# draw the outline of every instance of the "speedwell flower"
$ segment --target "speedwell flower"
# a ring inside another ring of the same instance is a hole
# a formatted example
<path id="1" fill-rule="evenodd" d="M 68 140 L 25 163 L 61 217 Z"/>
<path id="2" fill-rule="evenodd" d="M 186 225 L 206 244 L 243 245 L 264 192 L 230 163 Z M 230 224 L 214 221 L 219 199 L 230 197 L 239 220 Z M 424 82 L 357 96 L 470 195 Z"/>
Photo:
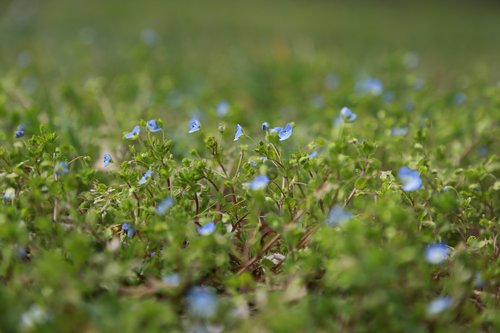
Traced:
<path id="1" fill-rule="evenodd" d="M 234 141 L 238 141 L 241 136 L 243 135 L 243 131 L 241 125 L 237 124 L 235 133 L 234 137 Z"/>
<path id="2" fill-rule="evenodd" d="M 132 238 L 134 236 L 135 232 L 135 228 L 128 223 L 124 223 L 123 225 L 122 223 L 122 230 L 125 231 L 128 238 Z"/>
<path id="3" fill-rule="evenodd" d="M 69 168 L 67 163 L 65 162 L 59 162 L 55 165 L 54 169 L 55 175 L 59 177 L 60 176 L 64 173 L 64 174 L 68 174 L 69 172 Z"/>
<path id="4" fill-rule="evenodd" d="M 352 213 L 347 211 L 337 204 L 332 208 L 328 214 L 327 219 L 326 221 L 328 226 L 333 227 L 337 226 L 346 222 L 347 222 L 352 219 L 353 215 Z"/>
<path id="5" fill-rule="evenodd" d="M 398 176 L 401 180 L 403 183 L 402 189 L 407 192 L 415 191 L 421 188 L 422 186 L 422 180 L 421 180 L 419 172 L 416 170 L 410 169 L 409 167 L 403 166 L 405 167 L 401 167 L 399 171 Z"/>
<path id="6" fill-rule="evenodd" d="M 190 123 L 189 129 L 189 133 L 193 133 L 199 131 L 201 127 L 201 126 L 200 122 L 196 119 L 192 119 Z"/>
<path id="7" fill-rule="evenodd" d="M 152 170 L 147 170 L 138 182 L 139 185 L 143 185 L 144 184 L 151 178 L 152 174 Z"/>
<path id="8" fill-rule="evenodd" d="M 227 115 L 229 111 L 230 107 L 229 102 L 225 100 L 223 100 L 219 102 L 216 107 L 216 112 L 219 117 L 223 117 Z"/>
<path id="9" fill-rule="evenodd" d="M 269 124 L 267 122 L 263 122 L 261 126 L 262 126 L 262 130 L 265 131 L 267 131 L 269 128 Z"/>
<path id="10" fill-rule="evenodd" d="M 384 88 L 382 83 L 380 80 L 372 78 L 367 78 L 369 79 L 364 79 L 357 81 L 356 86 L 356 88 L 355 86 L 357 92 L 363 95 L 368 94 L 375 95 L 377 96 L 382 94 Z"/>
<path id="11" fill-rule="evenodd" d="M 253 190 L 260 190 L 266 188 L 269 182 L 269 179 L 267 175 L 258 175 L 260 176 L 256 176 L 253 180 L 248 183 L 248 186 Z"/>
<path id="12" fill-rule="evenodd" d="M 427 314 L 430 315 L 434 315 L 438 314 L 452 306 L 453 302 L 452 298 L 448 296 L 441 296 L 434 299 L 434 300 L 430 302 L 427 308 Z"/>
<path id="13" fill-rule="evenodd" d="M 293 131 L 292 126 L 289 122 L 285 127 L 278 132 L 279 140 L 279 141 L 283 141 L 289 139 L 292 134 Z"/>
<path id="14" fill-rule="evenodd" d="M 202 287 L 195 287 L 189 291 L 187 297 L 187 301 L 188 311 L 192 316 L 207 319 L 215 316 L 218 306 L 218 302 L 216 294 L 210 289 Z"/>
<path id="15" fill-rule="evenodd" d="M 198 228 L 197 229 L 198 233 L 201 235 L 206 236 L 211 234 L 215 231 L 216 227 L 214 222 L 212 221 Z"/>
<path id="16" fill-rule="evenodd" d="M 136 140 L 138 137 L 140 133 L 140 126 L 135 126 L 132 130 L 124 135 L 124 138 L 130 140 Z"/>
<path id="17" fill-rule="evenodd" d="M 173 206 L 174 202 L 174 200 L 170 197 L 168 197 L 163 200 L 157 205 L 156 210 L 157 215 L 163 215 Z"/>
<path id="18" fill-rule="evenodd" d="M 406 136 L 408 132 L 408 128 L 404 127 L 396 127 L 391 130 L 391 135 L 394 136 Z"/>
<path id="19" fill-rule="evenodd" d="M 25 126 L 22 124 L 20 124 L 17 129 L 15 133 L 15 137 L 18 138 L 22 137 L 23 135 L 24 137 L 25 131 Z"/>
<path id="20" fill-rule="evenodd" d="M 340 115 L 343 120 L 348 120 L 346 121 L 352 122 L 357 118 L 357 114 L 355 114 L 352 110 L 347 107 L 343 107 L 340 112 Z"/>
<path id="21" fill-rule="evenodd" d="M 106 167 L 110 165 L 110 164 L 114 162 L 113 161 L 111 155 L 109 153 L 105 153 L 103 156 L 103 166 Z"/>
<path id="22" fill-rule="evenodd" d="M 150 119 L 152 120 L 147 121 L 146 126 L 147 124 L 147 129 L 151 132 L 157 132 L 161 130 L 161 126 L 160 128 L 158 124 L 157 124 L 155 119 Z"/>
<path id="23" fill-rule="evenodd" d="M 450 252 L 449 248 L 446 244 L 442 243 L 434 243 L 436 244 L 431 244 L 426 247 L 425 250 L 425 258 L 428 263 L 435 264 L 439 264 L 445 261 L 448 257 Z"/>

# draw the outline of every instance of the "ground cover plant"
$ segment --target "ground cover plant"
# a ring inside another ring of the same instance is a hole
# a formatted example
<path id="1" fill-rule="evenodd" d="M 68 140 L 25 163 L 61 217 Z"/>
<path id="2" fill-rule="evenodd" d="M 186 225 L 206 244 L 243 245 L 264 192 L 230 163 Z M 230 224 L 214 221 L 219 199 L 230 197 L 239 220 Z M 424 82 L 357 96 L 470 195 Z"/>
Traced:
<path id="1" fill-rule="evenodd" d="M 328 50 L 312 50 L 304 39 L 277 39 L 246 53 L 246 45 L 232 46 L 222 61 L 203 43 L 188 44 L 183 31 L 165 41 L 157 30 L 148 28 L 114 46 L 123 53 L 114 62 L 108 59 L 114 53 L 99 45 L 98 28 L 78 25 L 77 40 L 69 41 L 62 30 L 54 57 L 46 56 L 47 46 L 26 46 L 22 52 L 5 51 L 0 59 L 15 59 L 0 78 L 0 281 L 0 331 L 13 332 L 313 332 L 496 332 L 500 329 L 499 202 L 498 124 L 500 104 L 500 84 L 490 78 L 497 72 L 482 70 L 489 56 L 485 51 L 477 68 L 443 81 L 430 75 L 436 67 L 411 50 L 395 50 L 364 63 L 332 57 Z M 7 19 L 4 23 L 18 42 L 34 40 L 35 22 L 19 27 Z M 232 21 L 236 41 L 250 39 L 243 28 Z M 38 20 L 55 14 L 44 6 Z M 189 58 L 206 52 L 207 59 Z M 497 24 L 483 17 L 480 24 Z M 103 17 L 94 26 L 107 22 Z"/>

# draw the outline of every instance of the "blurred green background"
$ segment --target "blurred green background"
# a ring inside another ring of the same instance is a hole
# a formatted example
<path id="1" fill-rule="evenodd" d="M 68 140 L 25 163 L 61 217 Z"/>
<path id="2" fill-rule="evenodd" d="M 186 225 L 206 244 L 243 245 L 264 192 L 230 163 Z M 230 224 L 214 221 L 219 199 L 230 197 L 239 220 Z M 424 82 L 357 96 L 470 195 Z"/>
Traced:
<path id="1" fill-rule="evenodd" d="M 500 81 L 500 2 L 483 0 L 429 1 L 176 1 L 147 1 L 90 0 L 86 1 L 38 0 L 2 0 L 0 4 L 0 69 L 4 72 L 28 59 L 37 64 L 38 73 L 43 79 L 97 75 L 106 76 L 151 66 L 156 70 L 181 73 L 184 79 L 228 80 L 240 76 L 244 62 L 265 63 L 272 60 L 283 62 L 320 59 L 330 70 L 355 72 L 380 66 L 382 62 L 410 51 L 419 55 L 421 75 L 441 85 L 446 85 L 465 73 L 479 73 L 492 82 Z M 142 44 L 150 44 L 160 50 L 144 58 L 145 50 L 137 47 Z"/>

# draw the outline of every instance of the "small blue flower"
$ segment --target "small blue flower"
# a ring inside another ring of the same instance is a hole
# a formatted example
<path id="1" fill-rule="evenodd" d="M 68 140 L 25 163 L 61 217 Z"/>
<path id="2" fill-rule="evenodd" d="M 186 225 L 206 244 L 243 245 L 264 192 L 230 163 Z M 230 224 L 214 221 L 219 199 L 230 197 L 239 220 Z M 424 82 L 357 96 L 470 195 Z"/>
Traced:
<path id="1" fill-rule="evenodd" d="M 291 124 L 289 123 L 284 127 L 286 128 L 281 129 L 278 134 L 279 138 L 279 141 L 283 141 L 289 139 L 292 134 L 293 130 Z"/>
<path id="2" fill-rule="evenodd" d="M 152 170 L 147 170 L 145 173 L 138 182 L 139 185 L 143 185 L 144 184 L 151 178 L 152 174 Z"/>
<path id="3" fill-rule="evenodd" d="M 157 215 L 163 215 L 173 206 L 174 202 L 174 201 L 172 198 L 168 197 L 163 200 L 157 205 L 156 210 Z"/>
<path id="4" fill-rule="evenodd" d="M 419 172 L 417 171 L 404 166 L 405 167 L 401 167 L 399 171 L 398 176 L 401 180 L 403 183 L 403 190 L 407 192 L 415 191 L 421 188 L 422 186 L 422 180 L 421 180 Z"/>
<path id="5" fill-rule="evenodd" d="M 230 107 L 230 106 L 228 102 L 229 101 L 223 100 L 219 102 L 216 107 L 216 112 L 219 117 L 223 117 L 227 115 L 229 111 Z"/>
<path id="6" fill-rule="evenodd" d="M 281 127 L 275 127 L 271 129 L 270 132 L 271 133 L 277 133 L 281 132 L 283 128 Z"/>
<path id="7" fill-rule="evenodd" d="M 328 214 L 326 221 L 328 226 L 333 227 L 340 225 L 352 219 L 353 215 L 352 213 L 347 211 L 337 204 L 332 208 Z"/>
<path id="8" fill-rule="evenodd" d="M 341 116 L 343 120 L 346 120 L 350 122 L 354 121 L 357 117 L 357 115 L 356 114 L 352 112 L 352 110 L 347 107 L 343 107 L 340 112 L 340 116 Z"/>
<path id="9" fill-rule="evenodd" d="M 103 166 L 106 167 L 110 165 L 110 164 L 114 162 L 113 161 L 111 155 L 109 153 L 105 153 L 103 156 Z"/>
<path id="10" fill-rule="evenodd" d="M 427 314 L 430 315 L 434 315 L 438 314 L 447 309 L 451 307 L 453 303 L 453 299 L 451 297 L 447 296 L 441 296 L 434 299 L 434 300 L 430 302 L 427 308 Z"/>
<path id="11" fill-rule="evenodd" d="M 20 124 L 17 129 L 15 133 L 15 137 L 18 138 L 22 137 L 23 135 L 24 137 L 25 131 L 25 126 L 22 124 Z"/>
<path id="12" fill-rule="evenodd" d="M 131 224 L 125 223 L 123 224 L 122 225 L 122 230 L 125 231 L 128 238 L 133 238 L 133 237 L 135 233 L 135 228 L 130 225 Z"/>
<path id="13" fill-rule="evenodd" d="M 386 102 L 390 102 L 394 101 L 395 96 L 394 92 L 390 91 L 386 91 L 382 96 L 383 101 Z"/>
<path id="14" fill-rule="evenodd" d="M 436 244 L 431 244 L 426 247 L 425 250 L 425 258 L 428 263 L 435 264 L 439 264 L 445 261 L 448 257 L 450 252 L 449 248 L 446 244 L 442 243 L 434 243 Z"/>
<path id="15" fill-rule="evenodd" d="M 391 135 L 394 136 L 406 136 L 408 132 L 408 128 L 404 127 L 396 127 L 391 130 Z"/>
<path id="16" fill-rule="evenodd" d="M 8 188 L 5 192 L 3 196 L 3 198 L 5 201 L 9 201 L 13 199 L 15 196 L 15 190 L 12 188 Z"/>
<path id="17" fill-rule="evenodd" d="M 238 141 L 241 136 L 243 135 L 243 131 L 241 126 L 238 124 L 237 124 L 235 133 L 234 137 L 234 141 Z"/>
<path id="18" fill-rule="evenodd" d="M 212 221 L 198 228 L 197 229 L 198 233 L 201 235 L 206 236 L 211 234 L 215 231 L 216 227 L 214 222 Z"/>
<path id="19" fill-rule="evenodd" d="M 268 184 L 270 180 L 269 179 L 267 175 L 258 175 L 260 176 L 256 176 L 253 180 L 248 183 L 248 186 L 253 190 L 261 190 L 267 187 Z"/>
<path id="20" fill-rule="evenodd" d="M 218 302 L 216 294 L 210 289 L 202 287 L 195 287 L 188 292 L 187 299 L 187 305 L 189 314 L 195 317 L 203 318 L 207 319 L 215 316 L 216 312 L 217 312 Z"/>
<path id="21" fill-rule="evenodd" d="M 139 126 L 135 126 L 132 130 L 131 132 L 125 134 L 124 137 L 125 139 L 132 140 L 136 140 L 138 137 L 140 133 L 140 128 Z"/>
<path id="22" fill-rule="evenodd" d="M 309 158 L 311 159 L 315 158 L 318 154 L 318 151 L 314 151 L 309 154 Z"/>
<path id="23" fill-rule="evenodd" d="M 261 126 L 262 126 L 262 130 L 265 131 L 267 131 L 269 128 L 269 124 L 267 122 L 263 122 Z"/>
<path id="24" fill-rule="evenodd" d="M 192 119 L 190 123 L 189 129 L 189 133 L 193 133 L 199 131 L 201 127 L 201 126 L 200 122 L 196 119 Z"/>
<path id="25" fill-rule="evenodd" d="M 357 92 L 364 95 L 367 94 L 378 96 L 382 94 L 383 90 L 383 85 L 381 81 L 377 79 L 371 78 L 367 78 L 369 79 L 364 79 L 360 80 L 356 83 L 356 87 L 355 87 Z"/>
<path id="26" fill-rule="evenodd" d="M 149 46 L 153 46 L 156 42 L 158 37 L 156 31 L 155 31 L 151 29 L 144 29 L 141 33 L 141 39 L 143 43 Z"/>
<path id="27" fill-rule="evenodd" d="M 69 168 L 67 163 L 65 162 L 58 162 L 54 168 L 55 175 L 59 177 L 60 176 L 63 174 L 68 174 L 69 172 Z"/>
<path id="28" fill-rule="evenodd" d="M 460 105 L 464 103 L 466 100 L 466 95 L 463 93 L 459 93 L 454 96 L 453 101 L 456 105 Z"/>
<path id="29" fill-rule="evenodd" d="M 179 286 L 180 282 L 180 276 L 178 273 L 174 273 L 169 275 L 165 275 L 162 277 L 162 281 L 169 286 L 174 287 L 175 287 Z"/>
<path id="30" fill-rule="evenodd" d="M 156 132 L 161 131 L 161 129 L 158 124 L 157 124 L 155 119 L 154 119 L 147 121 L 146 126 L 147 124 L 147 129 L 151 132 Z"/>

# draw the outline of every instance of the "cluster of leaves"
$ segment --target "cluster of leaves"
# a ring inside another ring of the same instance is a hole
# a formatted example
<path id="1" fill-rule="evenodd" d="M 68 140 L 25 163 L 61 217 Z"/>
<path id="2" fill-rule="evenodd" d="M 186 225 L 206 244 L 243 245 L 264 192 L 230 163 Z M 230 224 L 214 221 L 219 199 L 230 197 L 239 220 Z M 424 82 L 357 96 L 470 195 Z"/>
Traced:
<path id="1" fill-rule="evenodd" d="M 202 331 L 303 332 L 307 331 L 398 332 L 496 331 L 499 327 L 500 252 L 498 219 L 499 163 L 495 150 L 498 133 L 495 121 L 500 102 L 497 86 L 470 90 L 471 102 L 452 94 L 436 97 L 410 79 L 389 82 L 401 99 L 391 98 L 377 79 L 358 81 L 354 92 L 346 87 L 314 104 L 287 126 L 261 124 L 242 112 L 224 119 L 218 126 L 212 121 L 193 120 L 190 126 L 163 123 L 161 119 L 145 121 L 123 136 L 116 128 L 97 141 L 109 140 L 117 148 L 87 148 L 80 137 L 87 130 L 73 131 L 70 124 L 43 125 L 37 130 L 36 106 L 10 112 L 19 96 L 0 98 L 0 115 L 6 119 L 0 152 L 0 279 L 0 329 L 7 331 L 126 331 Z M 61 97 L 72 109 L 85 108 L 95 96 L 107 118 L 113 118 L 107 99 L 99 96 L 100 87 L 66 88 Z M 216 111 L 228 111 L 226 101 Z M 341 102 L 353 107 L 341 109 Z"/>

